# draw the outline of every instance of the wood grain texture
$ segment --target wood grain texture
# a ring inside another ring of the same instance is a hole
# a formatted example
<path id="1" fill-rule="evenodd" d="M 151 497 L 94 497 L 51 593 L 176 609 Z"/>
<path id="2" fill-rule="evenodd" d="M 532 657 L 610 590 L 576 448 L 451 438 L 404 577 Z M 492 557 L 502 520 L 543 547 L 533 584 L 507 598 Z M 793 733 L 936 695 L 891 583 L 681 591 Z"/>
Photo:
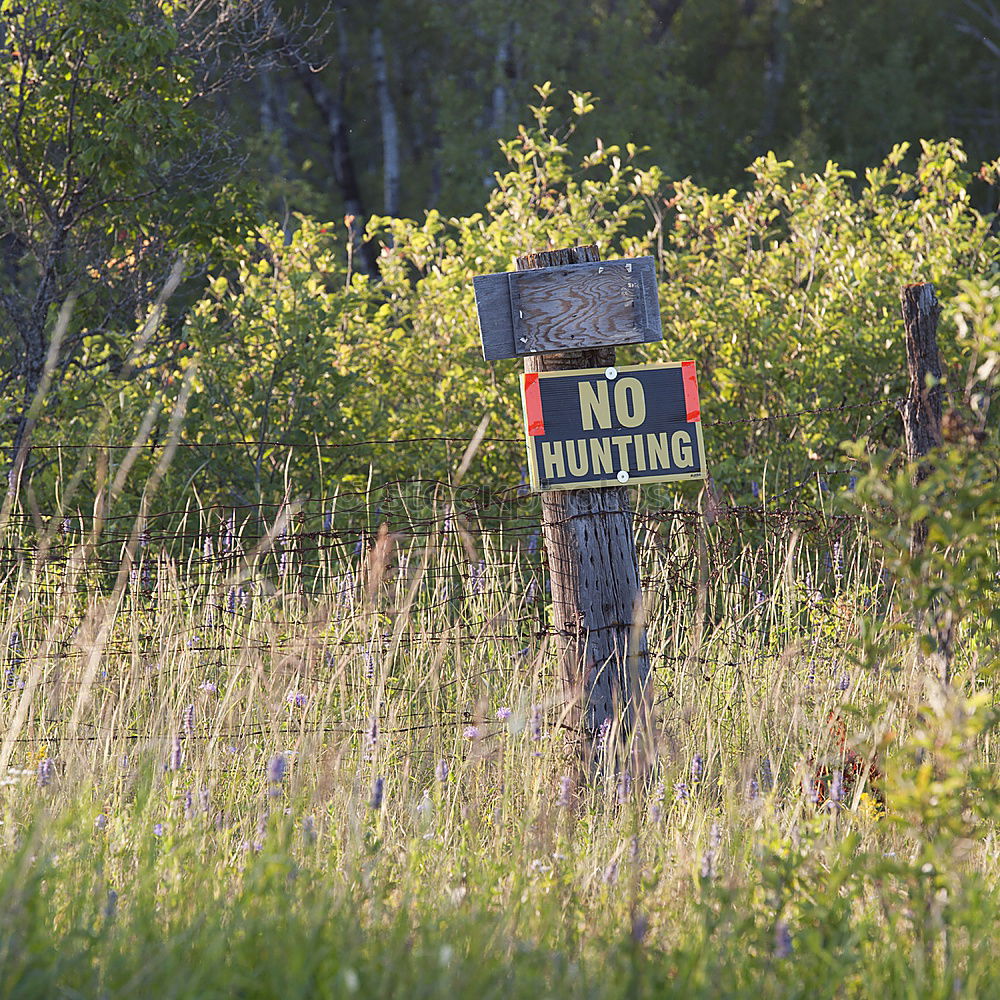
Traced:
<path id="1" fill-rule="evenodd" d="M 479 276 L 473 278 L 484 359 L 496 360 L 546 352 L 655 341 L 662 338 L 654 258 L 646 257 L 614 261 L 556 266 L 544 269 Z"/>
<path id="2" fill-rule="evenodd" d="M 604 767 L 629 767 L 636 776 L 652 753 L 650 734 L 650 671 L 646 634 L 642 622 L 639 570 L 627 487 L 553 491 L 542 493 L 543 534 L 552 592 L 553 614 L 566 697 L 566 719 L 581 733 L 580 750 L 585 773 Z M 615 363 L 615 348 L 606 346 L 525 357 L 525 372 L 607 367 Z M 530 254 L 516 261 L 523 270 L 599 259 L 595 246 Z"/>
<path id="3" fill-rule="evenodd" d="M 651 258 L 548 268 L 509 275 L 514 348 L 520 355 L 643 342 L 648 338 L 643 279 L 651 270 L 655 286 L 655 273 Z"/>

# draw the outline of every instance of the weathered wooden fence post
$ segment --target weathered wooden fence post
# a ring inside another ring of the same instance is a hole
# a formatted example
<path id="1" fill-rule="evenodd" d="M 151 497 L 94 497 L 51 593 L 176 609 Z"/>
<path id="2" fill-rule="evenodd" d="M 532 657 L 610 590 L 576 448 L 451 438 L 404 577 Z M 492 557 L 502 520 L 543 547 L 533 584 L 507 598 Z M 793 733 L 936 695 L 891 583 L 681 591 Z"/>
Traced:
<path id="1" fill-rule="evenodd" d="M 584 758 L 591 767 L 602 762 L 595 755 L 595 745 L 601 733 L 605 747 L 618 742 L 617 719 L 625 736 L 648 722 L 649 677 L 650 669 L 645 628 L 642 622 L 642 599 L 632 513 L 626 486 L 550 491 L 541 493 L 543 529 L 562 676 L 568 700 L 567 720 L 582 730 Z M 527 373 L 610 367 L 615 364 L 615 347 L 603 347 L 525 356 L 524 365 Z M 516 258 L 517 271 L 600 261 L 596 245 L 533 253 Z"/>
<path id="2" fill-rule="evenodd" d="M 901 411 L 908 460 L 914 464 L 914 484 L 918 484 L 930 475 L 933 467 L 923 458 L 942 442 L 942 374 L 936 332 L 941 309 L 932 283 L 917 283 L 904 286 L 900 292 L 909 378 L 909 391 Z M 951 614 L 946 608 L 932 607 L 930 627 L 936 646 L 936 670 L 943 684 L 949 683 L 952 652 Z M 928 532 L 926 521 L 922 520 L 913 525 L 910 540 L 910 557 L 917 557 L 925 548 Z"/>
<path id="3" fill-rule="evenodd" d="M 662 340 L 655 262 L 651 256 L 602 262 L 594 246 L 530 253 L 516 260 L 517 271 L 475 276 L 476 302 L 485 361 L 524 358 L 520 384 L 531 487 L 541 494 L 543 530 L 552 593 L 553 617 L 566 696 L 562 721 L 579 735 L 583 772 L 610 768 L 640 774 L 653 751 L 650 730 L 650 667 L 632 515 L 626 485 L 704 479 L 706 469 L 695 361 L 616 367 L 615 346 Z"/>
<path id="4" fill-rule="evenodd" d="M 941 442 L 942 402 L 941 369 L 937 339 L 937 327 L 940 310 L 933 283 L 918 283 L 904 286 L 900 295 L 905 332 L 905 340 L 909 378 L 909 392 L 902 409 L 903 426 L 908 460 L 915 462 L 915 481 L 920 482 L 932 471 L 921 459 Z M 922 522 L 915 528 L 911 543 L 911 552 L 919 552 L 926 540 L 926 525 Z"/>

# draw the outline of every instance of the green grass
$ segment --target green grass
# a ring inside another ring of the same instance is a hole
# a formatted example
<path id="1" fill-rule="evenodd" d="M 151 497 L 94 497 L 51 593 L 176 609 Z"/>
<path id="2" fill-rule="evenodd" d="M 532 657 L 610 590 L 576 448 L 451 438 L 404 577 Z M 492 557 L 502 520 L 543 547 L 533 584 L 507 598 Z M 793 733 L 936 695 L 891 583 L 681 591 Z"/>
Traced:
<path id="1" fill-rule="evenodd" d="M 715 524 L 675 509 L 638 525 L 655 679 L 655 764 L 642 774 L 607 773 L 562 794 L 575 773 L 571 735 L 562 727 L 543 571 L 529 520 L 450 519 L 445 503 L 400 525 L 392 558 L 379 564 L 341 528 L 324 533 L 318 509 L 291 518 L 286 539 L 259 546 L 254 521 L 196 509 L 150 520 L 131 574 L 117 572 L 132 524 L 110 521 L 93 545 L 84 519 L 48 539 L 20 512 L 7 525 L 0 631 L 4 781 L 0 789 L 0 996 L 797 997 L 997 996 L 997 831 L 990 789 L 975 782 L 997 764 L 990 728 L 991 683 L 977 675 L 976 643 L 959 643 L 959 690 L 937 691 L 904 631 L 879 663 L 865 658 L 864 627 L 886 634 L 899 620 L 863 525 L 827 514 L 724 517 Z M 821 760 L 839 766 L 830 713 L 844 719 L 860 753 L 879 748 L 887 810 L 858 785 L 836 808 L 816 808 L 802 786 Z"/>

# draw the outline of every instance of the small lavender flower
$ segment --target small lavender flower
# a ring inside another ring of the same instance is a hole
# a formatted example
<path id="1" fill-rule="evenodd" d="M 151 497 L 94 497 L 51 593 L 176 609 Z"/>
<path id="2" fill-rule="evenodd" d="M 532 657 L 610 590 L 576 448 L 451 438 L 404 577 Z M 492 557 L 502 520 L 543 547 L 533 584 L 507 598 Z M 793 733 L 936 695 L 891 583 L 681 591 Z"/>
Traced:
<path id="1" fill-rule="evenodd" d="M 104 916 L 106 920 L 110 921 L 114 919 L 117 913 L 118 895 L 114 889 L 109 889 L 107 893 L 107 900 L 104 909 Z"/>
<path id="2" fill-rule="evenodd" d="M 267 767 L 267 780 L 273 785 L 281 784 L 287 772 L 287 761 L 284 755 L 279 753 L 274 755 L 269 759 Z"/>
<path id="3" fill-rule="evenodd" d="M 182 715 L 182 725 L 185 736 L 189 738 L 194 735 L 194 728 L 195 708 L 194 704 L 189 704 L 184 709 Z"/>
<path id="4" fill-rule="evenodd" d="M 302 821 L 302 830 L 305 841 L 309 844 L 315 843 L 317 836 L 315 826 L 315 822 L 312 816 L 305 816 Z"/>
<path id="5" fill-rule="evenodd" d="M 674 784 L 674 791 L 675 799 L 679 801 L 687 801 L 690 795 L 687 783 L 683 781 L 679 781 Z"/>
<path id="6" fill-rule="evenodd" d="M 37 783 L 39 787 L 45 787 L 49 785 L 55 774 L 55 768 L 53 760 L 47 757 L 39 762 L 37 770 Z"/>
<path id="7" fill-rule="evenodd" d="M 235 587 L 230 587 L 227 597 L 226 608 L 226 612 L 234 615 L 237 607 L 237 591 Z"/>
<path id="8" fill-rule="evenodd" d="M 499 722 L 505 722 L 512 716 L 512 708 L 505 706 L 501 706 L 496 713 L 496 717 Z"/>
<path id="9" fill-rule="evenodd" d="M 648 918 L 642 912 L 637 912 L 632 914 L 630 935 L 632 940 L 635 944 L 641 944 L 648 932 L 649 926 Z"/>
<path id="10" fill-rule="evenodd" d="M 374 748 L 377 744 L 379 736 L 379 726 L 377 718 L 373 716 L 370 724 L 365 736 L 365 743 L 370 748 Z"/>
<path id="11" fill-rule="evenodd" d="M 690 770 L 692 783 L 697 784 L 702 781 L 704 772 L 704 762 L 701 753 L 696 753 L 693 758 L 691 763 Z"/>
<path id="12" fill-rule="evenodd" d="M 169 760 L 169 769 L 172 771 L 178 771 L 182 768 L 183 754 L 180 738 L 175 736 L 173 740 L 172 748 Z"/>
<path id="13" fill-rule="evenodd" d="M 381 775 L 374 779 L 369 805 L 374 810 L 379 810 L 383 804 L 384 784 L 384 779 Z"/>
<path id="14" fill-rule="evenodd" d="M 561 808 L 567 808 L 571 805 L 572 799 L 572 779 L 569 775 L 564 775 L 560 778 L 559 791 L 556 801 L 556 805 Z"/>
<path id="15" fill-rule="evenodd" d="M 153 832 L 156 837 L 163 837 L 165 830 L 164 824 L 160 823 L 156 823 L 153 828 Z"/>
<path id="16" fill-rule="evenodd" d="M 290 691 L 286 696 L 286 702 L 291 706 L 299 708 L 304 708 L 308 702 L 308 698 L 304 693 L 297 691 Z"/>
<path id="17" fill-rule="evenodd" d="M 193 804 L 193 792 L 189 789 L 185 792 L 184 801 L 184 814 L 185 818 L 190 819 L 193 814 L 194 809 Z"/>
<path id="18" fill-rule="evenodd" d="M 775 926 L 775 938 L 773 954 L 776 959 L 787 959 L 791 954 L 793 945 L 791 935 L 788 927 L 785 921 L 779 919 Z"/>
<path id="19" fill-rule="evenodd" d="M 437 762 L 435 770 L 435 777 L 438 782 L 444 784 L 448 779 L 450 771 L 449 765 L 447 760 L 442 759 Z"/>
<path id="20" fill-rule="evenodd" d="M 209 694 L 216 694 L 218 689 L 216 684 L 211 681 L 206 681 L 199 685 L 199 689 Z"/>
<path id="21" fill-rule="evenodd" d="M 203 557 L 207 559 L 211 558 L 214 555 L 213 544 L 210 536 L 206 536 L 203 545 Z"/>
<path id="22" fill-rule="evenodd" d="M 846 692 L 850 686 L 850 677 L 849 672 L 843 671 L 838 680 L 838 689 L 843 692 Z"/>
<path id="23" fill-rule="evenodd" d="M 478 727 L 474 725 L 470 725 L 464 729 L 463 736 L 466 740 L 473 741 L 478 740 L 480 736 L 480 731 Z"/>
<path id="24" fill-rule="evenodd" d="M 99 830 L 104 830 L 107 826 L 107 816 L 102 813 L 95 817 L 94 825 Z"/>
<path id="25" fill-rule="evenodd" d="M 843 798 L 843 771 L 837 768 L 833 773 L 830 786 L 829 795 L 830 800 L 835 803 L 840 803 Z"/>
<path id="26" fill-rule="evenodd" d="M 751 484 L 751 488 L 754 499 L 759 499 L 760 493 L 760 486 L 758 482 L 752 480 Z"/>
<path id="27" fill-rule="evenodd" d="M 375 659 L 370 646 L 363 651 L 364 663 L 364 671 L 366 679 L 373 680 L 375 675 Z"/>
<path id="28" fill-rule="evenodd" d="M 703 852 L 701 863 L 700 875 L 703 880 L 713 880 L 715 876 L 715 852 L 710 849 Z"/>
<path id="29" fill-rule="evenodd" d="M 665 798 L 665 788 L 663 782 L 658 782 L 651 795 L 650 817 L 654 823 L 659 823 L 662 816 L 662 804 Z"/>
<path id="30" fill-rule="evenodd" d="M 759 785 L 757 780 L 755 777 L 751 777 L 748 783 L 748 790 L 747 792 L 749 801 L 754 802 L 759 798 Z"/>
<path id="31" fill-rule="evenodd" d="M 541 740 L 543 733 L 543 715 L 541 705 L 532 705 L 530 709 L 530 718 L 529 727 L 531 740 L 536 742 Z"/>
<path id="32" fill-rule="evenodd" d="M 611 726 L 611 719 L 609 715 L 602 722 L 598 729 L 595 741 L 595 752 L 599 754 L 605 750 Z"/>
<path id="33" fill-rule="evenodd" d="M 539 538 L 538 532 L 534 531 L 529 537 L 527 547 L 527 551 L 529 555 L 533 555 L 537 551 Z"/>

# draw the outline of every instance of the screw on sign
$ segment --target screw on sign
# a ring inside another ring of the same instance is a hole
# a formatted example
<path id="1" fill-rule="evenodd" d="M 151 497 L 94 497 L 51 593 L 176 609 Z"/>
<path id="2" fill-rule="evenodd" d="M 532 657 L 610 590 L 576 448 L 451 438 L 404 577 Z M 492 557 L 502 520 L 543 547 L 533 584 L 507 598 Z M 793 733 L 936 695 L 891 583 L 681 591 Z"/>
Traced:
<path id="1" fill-rule="evenodd" d="M 475 277 L 474 285 L 485 360 L 524 357 L 521 385 L 531 485 L 541 492 L 543 531 L 566 702 L 561 718 L 579 731 L 583 770 L 628 768 L 634 776 L 642 772 L 652 758 L 650 666 L 643 617 L 639 570 L 627 484 L 704 477 L 705 463 L 694 363 L 617 367 L 614 346 L 662 340 L 653 258 L 601 262 L 594 246 L 530 253 L 517 259 L 515 272 Z"/>

